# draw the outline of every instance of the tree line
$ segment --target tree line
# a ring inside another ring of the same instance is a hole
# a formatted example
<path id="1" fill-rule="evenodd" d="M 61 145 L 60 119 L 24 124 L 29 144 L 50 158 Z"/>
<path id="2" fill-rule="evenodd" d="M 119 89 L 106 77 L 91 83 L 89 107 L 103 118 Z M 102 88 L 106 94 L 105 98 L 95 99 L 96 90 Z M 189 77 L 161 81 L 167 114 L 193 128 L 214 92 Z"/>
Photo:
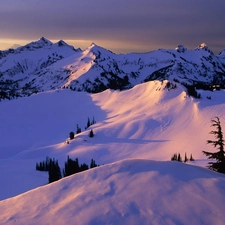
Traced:
<path id="1" fill-rule="evenodd" d="M 215 136 L 215 140 L 207 140 L 207 144 L 211 144 L 218 150 L 215 152 L 202 151 L 204 155 L 205 155 L 209 158 L 207 159 L 211 159 L 214 161 L 209 162 L 207 168 L 208 168 L 214 171 L 222 173 L 225 173 L 225 160 L 224 141 L 221 123 L 219 117 L 215 117 L 215 118 L 211 120 L 211 127 L 215 128 L 209 133 Z M 171 158 L 172 161 L 178 161 L 182 162 L 182 159 L 180 153 L 175 153 Z M 187 162 L 188 160 L 192 161 L 194 160 L 192 154 L 191 155 L 189 160 L 185 152 L 185 157 L 184 162 Z"/>
<path id="2" fill-rule="evenodd" d="M 180 154 L 181 153 L 177 153 L 173 154 L 173 156 L 171 157 L 171 161 L 185 162 L 185 163 L 189 161 L 194 161 L 194 159 L 191 153 L 190 158 L 188 158 L 186 153 L 185 152 L 185 156 L 183 161 L 182 158 Z"/>
<path id="3" fill-rule="evenodd" d="M 64 167 L 62 171 L 60 167 L 58 164 L 58 160 L 56 160 L 53 158 L 46 157 L 46 160 L 36 163 L 36 170 L 43 171 L 47 171 L 49 176 L 48 179 L 49 183 L 59 180 L 62 178 L 62 173 L 64 178 L 71 175 L 77 173 L 93 168 L 98 166 L 93 158 L 92 160 L 91 158 L 90 167 L 86 164 L 85 163 L 81 164 L 79 164 L 79 162 L 78 158 L 74 159 L 75 160 L 71 159 L 68 155 L 67 160 L 64 164 Z"/>

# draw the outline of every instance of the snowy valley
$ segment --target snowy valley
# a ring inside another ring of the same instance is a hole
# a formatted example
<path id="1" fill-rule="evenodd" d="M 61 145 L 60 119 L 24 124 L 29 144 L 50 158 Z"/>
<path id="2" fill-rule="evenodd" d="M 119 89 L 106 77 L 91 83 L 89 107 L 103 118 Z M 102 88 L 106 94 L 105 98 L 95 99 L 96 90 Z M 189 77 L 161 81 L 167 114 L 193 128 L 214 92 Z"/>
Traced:
<path id="1" fill-rule="evenodd" d="M 210 120 L 217 115 L 221 120 L 221 125 L 225 130 L 225 92 L 223 88 L 225 83 L 225 53 L 215 56 L 205 44 L 194 50 L 188 50 L 181 46 L 173 50 L 159 50 L 147 53 L 115 54 L 95 44 L 84 50 L 72 48 L 63 41 L 54 44 L 42 37 L 39 41 L 11 50 L 0 52 L 0 89 L 1 93 L 0 110 L 0 170 L 0 224 L 69 224 L 105 224 L 223 224 L 225 219 L 224 203 L 225 199 L 225 175 L 214 172 L 206 168 L 208 161 L 201 151 L 214 151 L 213 146 L 206 144 L 206 140 L 211 139 Z M 100 166 L 62 179 L 48 185 L 48 172 L 35 171 L 35 163 L 44 160 L 47 156 L 57 159 L 62 169 L 68 155 L 73 159 L 78 158 L 80 163 L 89 163 L 93 158 Z M 183 159 L 186 152 L 188 158 L 192 154 L 196 161 L 185 163 L 171 161 L 171 156 L 175 153 L 180 153 Z M 201 98 L 194 98 L 188 94 L 187 85 L 202 87 L 207 90 L 196 89 Z M 66 143 L 69 138 L 69 133 L 76 130 L 78 124 L 82 131 L 73 139 Z M 94 118 L 96 123 L 85 129 L 87 118 Z M 95 137 L 90 138 L 89 133 L 92 128 Z"/>

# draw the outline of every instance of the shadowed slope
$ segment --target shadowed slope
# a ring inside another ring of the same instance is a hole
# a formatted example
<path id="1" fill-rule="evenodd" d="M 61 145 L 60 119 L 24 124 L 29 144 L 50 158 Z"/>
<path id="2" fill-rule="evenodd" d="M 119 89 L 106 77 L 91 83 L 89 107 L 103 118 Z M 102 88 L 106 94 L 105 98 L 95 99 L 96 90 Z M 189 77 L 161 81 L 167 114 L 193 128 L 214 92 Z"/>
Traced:
<path id="1" fill-rule="evenodd" d="M 224 191 L 225 185 L 225 176 L 208 170 L 175 162 L 157 162 L 145 160 L 126 160 L 116 163 L 96 168 L 64 179 L 49 185 L 31 191 L 19 196 L 0 202 L 0 224 L 54 224 L 67 224 L 71 223 L 78 224 L 148 224 L 222 224 L 225 218 L 223 207 L 225 199 Z"/>

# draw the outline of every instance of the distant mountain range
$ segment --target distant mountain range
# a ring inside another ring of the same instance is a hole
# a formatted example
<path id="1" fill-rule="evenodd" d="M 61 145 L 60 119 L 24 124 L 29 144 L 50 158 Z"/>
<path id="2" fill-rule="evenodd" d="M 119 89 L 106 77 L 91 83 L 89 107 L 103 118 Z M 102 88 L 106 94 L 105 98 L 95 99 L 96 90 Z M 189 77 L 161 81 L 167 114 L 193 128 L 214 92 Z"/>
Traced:
<path id="1" fill-rule="evenodd" d="M 179 45 L 176 49 L 172 50 L 161 49 L 146 53 L 115 54 L 93 43 L 86 50 L 76 49 L 61 40 L 54 44 L 43 37 L 39 40 L 14 49 L 9 49 L 5 51 L 0 51 L 0 98 L 12 98 L 22 96 L 27 96 L 35 93 L 54 89 L 69 88 L 76 91 L 84 91 L 92 93 L 100 92 L 109 88 L 122 90 L 130 88 L 138 84 L 154 80 L 167 80 L 180 83 L 184 85 L 190 85 L 208 89 L 215 85 L 223 88 L 225 85 L 225 49 L 217 57 L 204 43 L 193 50 L 188 50 L 183 46 Z"/>

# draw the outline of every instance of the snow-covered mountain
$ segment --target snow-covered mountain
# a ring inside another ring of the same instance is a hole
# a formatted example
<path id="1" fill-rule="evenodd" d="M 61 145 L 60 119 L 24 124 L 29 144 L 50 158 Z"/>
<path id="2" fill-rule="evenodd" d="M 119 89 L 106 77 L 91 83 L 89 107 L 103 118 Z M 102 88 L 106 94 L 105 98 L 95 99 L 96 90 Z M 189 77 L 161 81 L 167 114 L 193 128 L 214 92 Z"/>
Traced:
<path id="1" fill-rule="evenodd" d="M 179 46 L 173 50 L 160 49 L 156 51 L 145 53 L 115 54 L 93 43 L 86 50 L 75 49 L 67 44 L 62 40 L 54 44 L 42 37 L 40 40 L 15 49 L 10 49 L 6 51 L 0 51 L 0 87 L 1 91 L 0 96 L 1 98 L 29 95 L 33 93 L 55 89 L 59 89 L 67 87 L 77 91 L 86 91 L 92 93 L 96 93 L 108 89 L 127 89 L 141 83 L 153 80 L 168 80 L 197 86 L 204 88 L 211 88 L 212 85 L 219 85 L 224 87 L 225 83 L 225 49 L 217 57 L 204 43 L 193 50 L 188 50 L 183 46 Z"/>
<path id="2" fill-rule="evenodd" d="M 51 68 L 50 66 L 63 59 L 67 58 L 72 55 L 82 50 L 78 49 L 74 49 L 74 47 L 67 44 L 61 40 L 54 44 L 48 40 L 42 37 L 41 39 L 35 42 L 32 42 L 24 46 L 22 46 L 16 49 L 11 49 L 4 51 L 0 51 L 0 89 L 1 91 L 0 96 L 5 97 L 25 96 L 40 91 L 47 90 L 51 89 L 55 81 L 58 81 L 57 85 L 60 86 L 60 82 L 58 80 L 62 80 L 61 73 L 66 72 L 63 66 L 56 71 Z"/>
<path id="3" fill-rule="evenodd" d="M 1 84 L 0 94 L 2 98 L 15 95 L 26 96 L 37 91 L 37 95 L 0 102 L 0 224 L 12 225 L 17 224 L 85 224 L 89 225 L 114 224 L 224 224 L 225 176 L 205 168 L 208 161 L 201 151 L 213 151 L 214 147 L 206 144 L 206 140 L 213 139 L 209 132 L 213 129 L 209 121 L 217 115 L 221 120 L 221 127 L 225 128 L 225 90 L 197 90 L 201 96 L 199 100 L 188 96 L 183 83 L 195 84 L 206 89 L 213 84 L 224 84 L 224 72 L 225 50 L 217 57 L 204 44 L 192 51 L 180 46 L 174 50 L 160 50 L 144 54 L 133 54 L 117 55 L 94 44 L 83 51 L 74 48 L 61 41 L 54 44 L 42 37 L 40 40 L 16 49 L 1 52 Z M 68 154 L 72 159 L 79 158 L 79 162 L 89 164 L 91 159 L 95 159 L 99 167 L 67 177 L 48 185 L 48 173 L 34 170 L 36 163 L 44 160 L 47 156 L 58 160 L 62 169 Z M 192 153 L 195 161 L 186 163 L 170 162 L 171 156 L 179 152 L 183 158 L 186 152 L 188 159 Z M 78 124 L 82 132 L 75 135 L 75 139 L 69 141 L 69 133 L 77 129 Z M 87 119 L 94 117 L 96 123 L 86 129 Z M 91 128 L 94 132 L 94 137 L 90 139 L 89 135 Z M 105 88 L 118 89 L 128 89 L 123 91 L 109 89 L 102 92 Z M 91 94 L 86 92 L 101 92 Z"/>

